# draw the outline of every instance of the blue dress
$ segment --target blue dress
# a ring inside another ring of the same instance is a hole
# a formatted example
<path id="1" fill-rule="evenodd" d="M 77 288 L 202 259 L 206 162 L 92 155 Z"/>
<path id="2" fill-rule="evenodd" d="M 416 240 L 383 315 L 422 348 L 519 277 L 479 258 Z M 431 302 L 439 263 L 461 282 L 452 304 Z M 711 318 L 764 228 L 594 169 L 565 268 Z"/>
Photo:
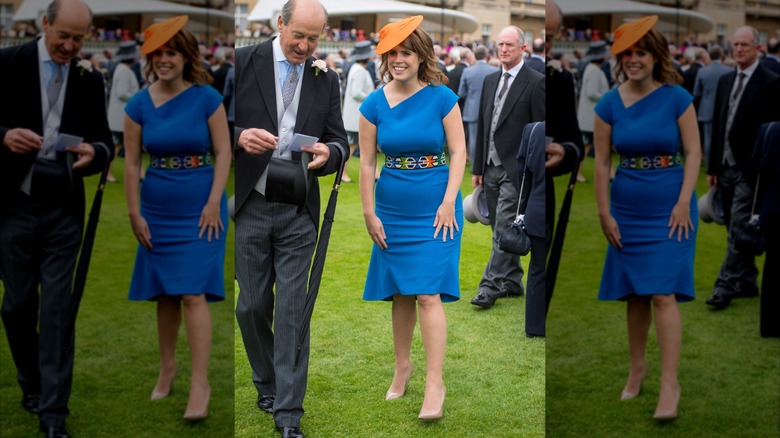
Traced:
<path id="1" fill-rule="evenodd" d="M 210 193 L 214 177 L 214 166 L 209 165 L 191 169 L 171 170 L 148 168 L 140 189 L 140 212 L 149 225 L 153 248 L 148 250 L 139 243 L 129 294 L 129 300 L 152 300 L 161 295 L 205 294 L 208 301 L 224 300 L 224 262 L 228 221 L 226 197 L 222 196 L 220 214 L 226 232 L 220 232 L 219 239 L 207 240 L 206 233 L 199 239 L 199 220 Z M 156 109 L 146 88 L 130 98 L 125 108 L 127 115 L 142 127 L 142 145 L 150 155 L 162 157 L 209 154 L 211 138 L 207 120 L 222 103 L 222 96 L 210 86 L 191 86 Z"/>
<path id="2" fill-rule="evenodd" d="M 449 165 L 425 169 L 405 170 L 384 167 L 375 187 L 375 212 L 382 222 L 386 235 L 387 249 L 383 250 L 375 243 L 373 247 L 364 290 L 364 300 L 392 300 L 393 295 L 425 295 L 440 294 L 443 302 L 457 301 L 460 297 L 459 276 L 460 241 L 463 228 L 462 202 L 460 192 L 456 198 L 455 215 L 460 231 L 456 231 L 453 238 L 442 243 L 441 232 L 435 240 L 433 222 L 444 197 L 449 177 Z M 434 155 L 443 153 L 446 140 L 442 121 L 458 102 L 458 97 L 448 87 L 428 85 L 391 109 L 382 90 L 377 90 L 366 98 L 359 109 L 365 118 L 377 127 L 377 145 L 384 154 L 398 157 Z"/>
<path id="3" fill-rule="evenodd" d="M 618 167 L 610 190 L 611 212 L 619 227 L 623 249 L 618 251 L 610 244 L 608 248 L 599 293 L 599 300 L 623 300 L 632 294 L 643 296 L 676 294 L 677 301 L 688 301 L 694 299 L 693 270 L 696 231 L 698 227 L 696 192 L 691 195 L 690 214 L 694 229 L 687 240 L 677 241 L 677 233 L 670 240 L 668 223 L 672 210 L 678 199 L 683 181 L 684 166 L 678 165 L 666 168 L 641 170 Z M 677 120 L 691 104 L 693 98 L 682 86 L 661 86 L 626 109 L 616 88 L 603 96 L 594 109 L 599 117 L 612 127 L 612 144 L 617 153 L 626 156 L 646 156 L 671 155 L 681 151 L 681 141 Z"/>

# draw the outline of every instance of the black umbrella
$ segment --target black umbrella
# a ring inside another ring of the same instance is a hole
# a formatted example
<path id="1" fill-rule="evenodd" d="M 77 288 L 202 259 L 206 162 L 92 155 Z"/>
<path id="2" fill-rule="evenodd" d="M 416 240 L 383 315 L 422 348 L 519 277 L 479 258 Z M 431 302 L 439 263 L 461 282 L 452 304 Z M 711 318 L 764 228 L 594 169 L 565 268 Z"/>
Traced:
<path id="1" fill-rule="evenodd" d="M 295 365 L 294 369 L 297 369 L 305 338 L 308 332 L 315 304 L 321 281 L 327 250 L 329 240 L 331 232 L 339 189 L 346 160 L 340 148 L 336 148 L 340 157 L 340 163 L 325 212 L 311 268 L 307 295 L 301 324 L 297 338 L 297 347 Z"/>
<path id="2" fill-rule="evenodd" d="M 581 161 L 579 156 L 580 152 L 578 148 L 573 148 L 577 154 L 577 160 L 569 181 L 566 193 L 562 205 L 556 230 L 554 236 L 546 269 L 545 287 L 546 291 L 546 311 L 550 310 L 549 309 L 554 289 L 561 257 L 567 224 L 570 212 L 574 189 L 576 184 L 576 178 L 578 174 Z"/>
<path id="3" fill-rule="evenodd" d="M 67 340 L 75 330 L 75 324 L 78 310 L 83 294 L 97 227 L 98 220 L 102 203 L 102 199 L 111 160 L 110 159 L 111 155 L 107 147 L 97 142 L 106 149 L 107 159 L 103 169 L 97 189 L 89 215 L 88 221 L 85 230 L 77 266 L 75 270 L 70 306 L 68 310 L 67 319 L 64 333 L 65 345 L 67 345 Z"/>

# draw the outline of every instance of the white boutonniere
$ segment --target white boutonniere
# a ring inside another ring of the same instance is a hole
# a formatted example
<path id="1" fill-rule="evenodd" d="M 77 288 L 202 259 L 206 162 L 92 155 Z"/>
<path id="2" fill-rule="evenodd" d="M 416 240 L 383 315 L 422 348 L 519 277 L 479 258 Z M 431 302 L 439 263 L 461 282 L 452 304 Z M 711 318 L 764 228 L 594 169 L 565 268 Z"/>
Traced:
<path id="1" fill-rule="evenodd" d="M 547 63 L 549 70 L 550 68 L 550 74 L 554 74 L 556 72 L 561 72 L 562 70 L 562 65 L 560 61 L 558 60 L 551 60 Z"/>
<path id="2" fill-rule="evenodd" d="M 320 59 L 319 59 L 312 62 L 312 67 L 315 68 L 315 76 L 316 76 L 322 71 L 326 73 L 327 73 L 328 69 L 326 64 L 324 60 Z"/>
<path id="3" fill-rule="evenodd" d="M 77 66 L 81 69 L 80 71 L 80 75 L 83 76 L 85 70 L 91 73 L 94 70 L 90 61 L 85 59 L 81 59 L 83 60 L 78 61 Z"/>

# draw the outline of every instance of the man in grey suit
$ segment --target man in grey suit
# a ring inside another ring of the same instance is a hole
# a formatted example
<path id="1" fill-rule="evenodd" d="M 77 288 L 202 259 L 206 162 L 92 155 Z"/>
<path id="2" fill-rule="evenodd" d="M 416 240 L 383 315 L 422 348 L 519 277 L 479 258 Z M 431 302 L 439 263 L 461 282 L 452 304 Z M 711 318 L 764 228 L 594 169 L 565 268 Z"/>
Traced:
<path id="1" fill-rule="evenodd" d="M 718 82 L 721 76 L 734 70 L 723 64 L 721 60 L 723 54 L 723 50 L 720 46 L 714 45 L 710 49 L 709 53 L 711 61 L 709 65 L 700 69 L 696 75 L 694 89 L 693 88 L 694 103 L 700 128 L 703 148 L 703 157 L 707 160 L 710 153 L 712 138 L 712 127 L 715 108 L 715 96 Z"/>
<path id="2" fill-rule="evenodd" d="M 523 129 L 527 123 L 545 120 L 545 80 L 544 75 L 523 65 L 522 55 L 527 46 L 522 30 L 515 26 L 507 26 L 497 36 L 498 56 L 502 64 L 501 71 L 490 74 L 484 80 L 478 123 L 477 142 L 473 165 L 472 187 L 482 186 L 486 194 L 490 221 L 493 232 L 491 254 L 478 288 L 478 294 L 470 303 L 485 308 L 491 308 L 499 297 L 523 296 L 522 271 L 518 256 L 501 250 L 498 245 L 498 239 L 502 231 L 514 221 L 517 207 L 519 183 L 515 170 L 516 156 Z"/>
<path id="3" fill-rule="evenodd" d="M 327 11 L 317 0 L 288 0 L 277 19 L 279 36 L 261 44 L 239 49 L 236 56 L 235 129 L 236 133 L 235 172 L 236 276 L 240 290 L 236 308 L 236 315 L 258 393 L 257 405 L 260 409 L 273 415 L 276 426 L 284 438 L 304 436 L 300 428 L 307 377 L 309 353 L 309 335 L 305 333 L 299 365 L 295 367 L 297 334 L 301 325 L 310 266 L 318 231 L 320 203 L 317 177 L 337 172 L 342 157 L 347 158 L 349 149 L 340 111 L 340 86 L 337 72 L 314 64 L 313 54 L 327 22 Z M 296 133 L 318 138 L 314 145 L 301 147 L 301 152 L 288 149 Z"/>
<path id="4" fill-rule="evenodd" d="M 475 64 L 463 70 L 458 90 L 459 98 L 464 101 L 462 119 L 466 126 L 469 151 L 469 159 L 474 161 L 477 138 L 478 117 L 480 110 L 480 104 L 484 80 L 487 75 L 497 72 L 499 69 L 486 63 L 490 52 L 486 46 L 479 46 L 474 50 Z"/>
<path id="5" fill-rule="evenodd" d="M 759 127 L 766 122 L 780 119 L 780 76 L 760 65 L 758 60 L 759 34 L 753 27 L 745 26 L 737 29 L 731 41 L 733 55 L 737 63 L 737 69 L 720 77 L 716 93 L 712 143 L 707 170 L 709 186 L 717 185 L 721 194 L 728 233 L 727 242 L 727 252 L 714 286 L 712 295 L 705 302 L 717 309 L 727 308 L 733 298 L 754 297 L 758 295 L 757 277 L 758 273 L 754 256 L 735 247 L 735 235 L 747 225 L 751 215 L 755 182 L 746 178 Z"/>
<path id="6" fill-rule="evenodd" d="M 82 66 L 77 57 L 92 20 L 92 12 L 82 0 L 56 0 L 49 5 L 43 18 L 43 37 L 25 44 L 0 50 L 0 92 L 4 102 L 0 107 L 0 187 L 3 192 L 0 208 L 0 273 L 5 291 L 2 304 L 2 318 L 23 395 L 21 407 L 39 416 L 40 430 L 48 437 L 68 437 L 64 422 L 69 414 L 68 403 L 71 391 L 74 357 L 74 335 L 68 320 L 74 271 L 84 228 L 85 197 L 83 177 L 101 172 L 112 157 L 113 143 L 107 120 L 103 77 L 99 72 Z M 57 139 L 60 133 L 82 138 L 66 149 L 58 148 Z"/>

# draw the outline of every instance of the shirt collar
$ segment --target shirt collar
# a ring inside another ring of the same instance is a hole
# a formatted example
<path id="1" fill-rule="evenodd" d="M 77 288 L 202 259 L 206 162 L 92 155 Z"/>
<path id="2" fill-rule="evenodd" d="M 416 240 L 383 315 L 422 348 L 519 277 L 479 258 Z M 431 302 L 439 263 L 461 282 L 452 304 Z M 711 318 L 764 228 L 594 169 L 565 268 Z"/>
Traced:
<path id="1" fill-rule="evenodd" d="M 747 78 L 749 79 L 755 71 L 759 63 L 758 58 L 752 63 L 752 64 L 745 69 L 741 71 L 738 66 L 737 68 L 737 72 L 740 73 L 744 73 Z"/>
<path id="2" fill-rule="evenodd" d="M 274 58 L 277 63 L 286 63 L 283 65 L 288 66 L 294 65 L 288 61 L 283 52 L 280 43 L 280 38 L 278 37 L 272 41 L 272 43 Z M 297 65 L 298 68 L 302 65 Z M 287 67 L 289 71 L 290 67 Z"/>
<path id="3" fill-rule="evenodd" d="M 524 64 L 524 60 L 520 59 L 522 60 L 515 66 L 511 69 L 510 70 L 506 70 L 504 66 L 502 64 L 502 77 L 504 73 L 509 72 L 512 77 L 513 78 L 514 78 L 518 75 L 520 70 L 523 66 Z"/>

